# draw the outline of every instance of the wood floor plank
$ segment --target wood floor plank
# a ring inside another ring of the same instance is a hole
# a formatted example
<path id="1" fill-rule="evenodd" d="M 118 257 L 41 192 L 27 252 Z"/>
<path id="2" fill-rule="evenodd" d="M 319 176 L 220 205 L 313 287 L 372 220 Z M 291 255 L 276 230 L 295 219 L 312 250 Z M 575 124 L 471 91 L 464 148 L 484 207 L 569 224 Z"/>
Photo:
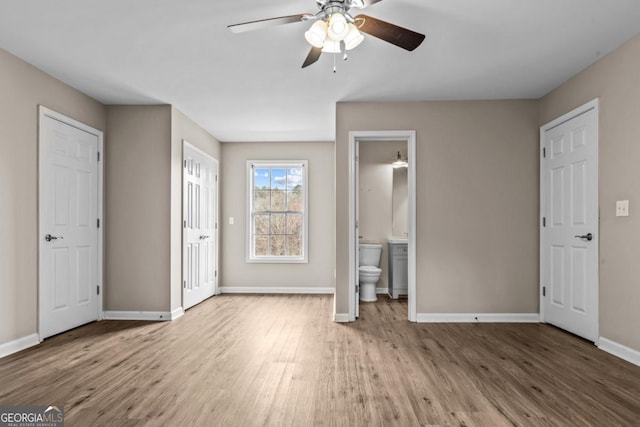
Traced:
<path id="1" fill-rule="evenodd" d="M 331 322 L 332 297 L 315 295 L 219 295 L 189 310 L 180 320 L 164 323 L 103 320 L 45 340 L 41 345 L 0 360 L 0 405 L 64 404 L 67 426 L 413 426 L 640 426 L 640 368 L 600 351 L 590 343 L 544 324 L 409 324 L 406 301 L 382 298 L 376 303 L 361 304 L 361 317 L 356 323 L 338 324 Z"/>

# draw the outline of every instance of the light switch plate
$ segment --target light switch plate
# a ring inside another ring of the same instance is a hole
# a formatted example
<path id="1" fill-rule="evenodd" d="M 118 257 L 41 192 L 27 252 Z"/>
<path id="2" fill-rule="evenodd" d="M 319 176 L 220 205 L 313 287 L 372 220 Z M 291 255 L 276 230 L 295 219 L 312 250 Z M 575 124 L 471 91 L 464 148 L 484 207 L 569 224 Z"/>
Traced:
<path id="1" fill-rule="evenodd" d="M 623 216 L 629 216 L 629 201 L 627 200 L 621 200 L 616 202 L 616 216 L 620 217 Z"/>
<path id="2" fill-rule="evenodd" d="M 234 217 L 229 217 L 229 225 L 234 225 Z"/>

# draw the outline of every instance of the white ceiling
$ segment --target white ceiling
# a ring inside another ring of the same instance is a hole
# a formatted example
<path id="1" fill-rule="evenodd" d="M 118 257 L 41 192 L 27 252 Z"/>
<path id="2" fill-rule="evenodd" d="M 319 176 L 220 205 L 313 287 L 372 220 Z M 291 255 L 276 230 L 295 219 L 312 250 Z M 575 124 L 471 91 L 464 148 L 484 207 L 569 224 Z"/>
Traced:
<path id="1" fill-rule="evenodd" d="M 368 101 L 539 98 L 640 32 L 640 0 L 385 0 L 364 10 L 367 14 L 426 34 L 426 40 L 415 52 L 408 52 L 370 36 L 351 53 L 347 63 L 338 58 L 338 73 L 332 74 L 333 56 L 325 54 L 318 63 L 304 70 L 300 68 L 309 48 L 302 35 L 311 24 L 302 22 L 248 33 L 232 34 L 225 27 L 230 24 L 317 10 L 314 0 L 0 0 L 0 46 L 70 85 L 107 104 L 172 104 L 222 141 L 286 141 L 331 140 L 335 139 L 335 103 L 341 101 Z"/>

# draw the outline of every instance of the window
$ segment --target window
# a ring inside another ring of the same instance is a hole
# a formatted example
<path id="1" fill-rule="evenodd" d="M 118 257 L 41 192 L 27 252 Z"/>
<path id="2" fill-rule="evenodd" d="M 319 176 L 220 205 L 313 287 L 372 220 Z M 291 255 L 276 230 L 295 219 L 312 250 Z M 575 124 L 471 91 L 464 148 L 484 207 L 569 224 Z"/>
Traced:
<path id="1" fill-rule="evenodd" d="M 248 233 L 249 239 L 247 261 L 252 262 L 307 262 L 307 161 L 248 161 L 249 207 Z"/>

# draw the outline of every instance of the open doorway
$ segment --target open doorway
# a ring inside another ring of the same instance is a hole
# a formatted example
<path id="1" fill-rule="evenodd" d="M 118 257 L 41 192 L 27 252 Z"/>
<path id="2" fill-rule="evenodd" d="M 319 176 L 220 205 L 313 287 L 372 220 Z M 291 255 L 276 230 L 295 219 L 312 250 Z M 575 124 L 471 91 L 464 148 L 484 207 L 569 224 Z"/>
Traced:
<path id="1" fill-rule="evenodd" d="M 360 290 L 358 269 L 360 238 L 359 174 L 359 150 L 362 144 L 372 143 L 384 141 L 393 142 L 400 142 L 406 144 L 407 176 L 406 222 L 407 272 L 407 295 L 408 311 L 407 316 L 409 321 L 416 321 L 416 189 L 415 168 L 416 136 L 414 131 L 356 131 L 349 134 L 349 269 L 349 287 L 350 321 L 354 321 L 359 315 Z M 394 237 L 389 234 L 388 238 Z"/>

